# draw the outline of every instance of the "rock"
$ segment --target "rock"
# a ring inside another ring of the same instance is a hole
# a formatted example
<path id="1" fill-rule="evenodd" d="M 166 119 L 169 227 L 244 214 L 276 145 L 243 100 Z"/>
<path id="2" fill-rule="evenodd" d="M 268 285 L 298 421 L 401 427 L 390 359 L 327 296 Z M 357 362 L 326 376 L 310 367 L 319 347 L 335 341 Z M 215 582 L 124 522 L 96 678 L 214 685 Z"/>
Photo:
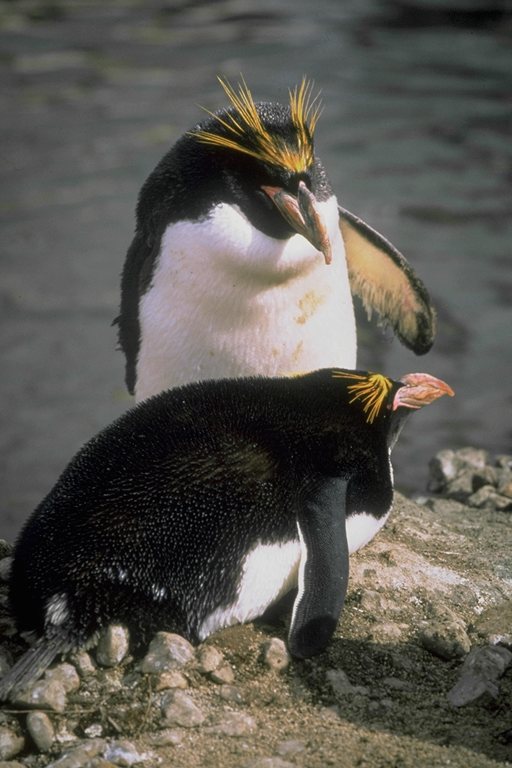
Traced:
<path id="1" fill-rule="evenodd" d="M 394 690 L 401 691 L 407 691 L 412 690 L 413 686 L 407 681 L 394 677 L 386 677 L 382 679 L 382 683 L 386 688 L 390 688 Z"/>
<path id="2" fill-rule="evenodd" d="M 129 634 L 127 629 L 120 625 L 110 625 L 101 632 L 96 651 L 96 660 L 101 666 L 108 667 L 113 667 L 118 665 L 126 655 L 129 648 Z"/>
<path id="3" fill-rule="evenodd" d="M 214 726 L 208 729 L 208 732 L 221 734 L 232 737 L 240 737 L 257 731 L 257 724 L 254 718 L 243 712 L 226 712 L 220 722 Z"/>
<path id="4" fill-rule="evenodd" d="M 447 482 L 444 492 L 447 497 L 458 501 L 463 502 L 473 493 L 473 472 L 470 470 L 465 470 L 459 474 L 453 479 Z"/>
<path id="5" fill-rule="evenodd" d="M 6 726 L 0 726 L 0 760 L 7 760 L 19 754 L 23 749 L 25 745 L 25 739 L 12 729 Z"/>
<path id="6" fill-rule="evenodd" d="M 13 560 L 13 558 L 9 556 L 0 560 L 0 582 L 8 582 L 9 578 Z"/>
<path id="7" fill-rule="evenodd" d="M 402 639 L 404 631 L 403 627 L 399 624 L 389 621 L 379 622 L 373 625 L 370 634 L 370 639 L 381 644 L 394 644 Z"/>
<path id="8" fill-rule="evenodd" d="M 89 738 L 98 738 L 103 736 L 103 726 L 99 723 L 93 723 L 84 729 L 84 734 Z"/>
<path id="9" fill-rule="evenodd" d="M 472 490 L 475 492 L 485 485 L 497 486 L 498 482 L 498 472 L 496 468 L 487 465 L 481 469 L 474 471 L 472 477 Z"/>
<path id="10" fill-rule="evenodd" d="M 128 767 L 133 765 L 137 765 L 146 761 L 152 757 L 147 753 L 139 753 L 132 742 L 123 740 L 110 743 L 104 753 L 105 760 L 113 762 L 116 766 Z"/>
<path id="11" fill-rule="evenodd" d="M 235 686 L 226 684 L 220 686 L 219 693 L 221 698 L 226 701 L 234 703 L 243 703 L 244 697 L 240 689 Z"/>
<path id="12" fill-rule="evenodd" d="M 491 645 L 502 645 L 507 646 L 512 645 L 512 601 L 508 601 L 492 606 L 483 611 L 474 622 L 474 628 L 477 633 Z"/>
<path id="13" fill-rule="evenodd" d="M 45 679 L 35 683 L 24 691 L 20 692 L 15 698 L 15 704 L 20 706 L 41 709 L 49 709 L 61 713 L 65 712 L 67 702 L 65 689 L 59 680 Z"/>
<path id="14" fill-rule="evenodd" d="M 498 470 L 498 474 L 497 489 L 500 494 L 512 499 L 512 471 L 509 469 L 504 469 L 502 470 Z"/>
<path id="15" fill-rule="evenodd" d="M 149 744 L 156 747 L 163 746 L 177 746 L 182 742 L 183 738 L 182 734 L 172 729 L 164 729 L 158 732 L 148 735 L 147 740 Z"/>
<path id="16" fill-rule="evenodd" d="M 454 450 L 446 449 L 437 453 L 429 462 L 429 473 L 428 490 L 435 493 L 444 491 L 448 481 L 453 480 L 460 469 L 460 464 L 456 459 Z"/>
<path id="17" fill-rule="evenodd" d="M 153 683 L 154 689 L 156 692 L 167 689 L 185 689 L 189 687 L 188 679 L 178 670 L 171 670 L 153 676 Z"/>
<path id="18" fill-rule="evenodd" d="M 325 675 L 326 679 L 334 694 L 338 696 L 343 696 L 348 694 L 353 695 L 357 694 L 364 695 L 369 695 L 369 689 L 363 686 L 355 686 L 351 684 L 345 672 L 340 669 L 331 669 L 326 671 Z"/>
<path id="19" fill-rule="evenodd" d="M 263 659 L 266 665 L 270 668 L 277 671 L 281 671 L 285 669 L 289 666 L 291 659 L 290 655 L 283 640 L 276 638 L 272 638 L 263 644 Z"/>
<path id="20" fill-rule="evenodd" d="M 28 714 L 26 721 L 27 729 L 35 745 L 39 752 L 47 752 L 51 747 L 55 739 L 55 732 L 51 721 L 46 713 L 39 711 L 35 711 Z"/>
<path id="21" fill-rule="evenodd" d="M 68 663 L 62 663 L 48 670 L 45 674 L 45 679 L 58 681 L 62 686 L 67 694 L 79 689 L 80 685 L 80 678 L 74 666 Z"/>
<path id="22" fill-rule="evenodd" d="M 217 683 L 222 684 L 230 684 L 234 682 L 235 676 L 232 667 L 226 662 L 217 669 L 211 672 L 210 675 L 211 680 Z"/>
<path id="23" fill-rule="evenodd" d="M 151 642 L 148 651 L 141 664 L 141 671 L 144 673 L 158 673 L 181 668 L 194 659 L 194 648 L 186 639 L 176 634 L 165 632 L 158 632 Z"/>
<path id="24" fill-rule="evenodd" d="M 205 721 L 206 717 L 202 711 L 189 696 L 182 691 L 178 690 L 169 693 L 163 697 L 161 708 L 165 724 L 172 725 L 177 725 L 188 728 L 199 726 Z"/>
<path id="25" fill-rule="evenodd" d="M 218 649 L 210 645 L 199 647 L 198 654 L 198 671 L 204 674 L 210 673 L 218 669 L 224 663 L 224 656 Z"/>
<path id="26" fill-rule="evenodd" d="M 107 742 L 102 739 L 94 739 L 83 743 L 69 751 L 55 761 L 47 765 L 46 768 L 84 768 L 88 767 L 90 761 L 104 752 L 107 747 Z"/>
<path id="27" fill-rule="evenodd" d="M 485 485 L 466 499 L 466 502 L 469 506 L 480 509 L 495 509 L 501 511 L 508 511 L 512 510 L 512 498 L 498 493 L 495 488 L 489 485 Z"/>
<path id="28" fill-rule="evenodd" d="M 512 470 L 512 455 L 506 455 L 498 454 L 495 458 L 495 465 L 500 468 Z"/>
<path id="29" fill-rule="evenodd" d="M 496 698 L 499 691 L 496 681 L 500 678 L 512 660 L 512 653 L 505 648 L 498 646 L 486 646 L 473 649 L 463 663 L 458 681 L 448 693 L 448 700 L 453 707 L 460 707 L 475 702 L 485 695 Z"/>
<path id="30" fill-rule="evenodd" d="M 471 646 L 471 642 L 462 623 L 455 619 L 431 623 L 420 631 L 418 637 L 420 644 L 431 653 L 443 659 L 448 660 L 465 656 L 470 650 Z"/>
<path id="31" fill-rule="evenodd" d="M 96 666 L 90 654 L 84 650 L 80 650 L 75 652 L 70 656 L 70 660 L 75 667 L 81 677 L 88 677 L 96 672 Z"/>

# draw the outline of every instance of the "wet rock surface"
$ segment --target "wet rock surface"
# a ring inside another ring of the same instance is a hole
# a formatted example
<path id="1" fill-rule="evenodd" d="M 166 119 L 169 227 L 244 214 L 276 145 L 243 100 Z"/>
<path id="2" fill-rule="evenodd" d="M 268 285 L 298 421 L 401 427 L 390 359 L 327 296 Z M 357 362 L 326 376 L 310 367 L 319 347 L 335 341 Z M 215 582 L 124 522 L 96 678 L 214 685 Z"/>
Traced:
<path id="1" fill-rule="evenodd" d="M 384 529 L 369 546 L 352 556 L 347 602 L 335 635 L 325 654 L 303 662 L 290 659 L 285 646 L 287 617 L 270 626 L 262 622 L 225 629 L 197 648 L 173 633 L 159 632 L 139 659 L 124 654 L 116 664 L 106 667 L 94 663 L 98 650 L 81 651 L 55 663 L 34 688 L 59 692 L 54 698 L 7 703 L 0 712 L 0 760 L 16 762 L 24 768 L 86 768 L 129 765 L 186 767 L 297 766 L 308 768 L 396 765 L 413 768 L 449 765 L 453 768 L 489 768 L 512 764 L 512 742 L 504 736 L 511 728 L 510 703 L 512 692 L 511 608 L 512 604 L 511 515 L 506 512 L 468 507 L 453 499 L 436 496 L 419 505 L 397 494 L 393 514 Z M 10 665 L 26 647 L 16 635 L 3 602 L 0 624 L 5 630 L 0 649 Z M 223 680 L 227 668 L 231 682 Z"/>

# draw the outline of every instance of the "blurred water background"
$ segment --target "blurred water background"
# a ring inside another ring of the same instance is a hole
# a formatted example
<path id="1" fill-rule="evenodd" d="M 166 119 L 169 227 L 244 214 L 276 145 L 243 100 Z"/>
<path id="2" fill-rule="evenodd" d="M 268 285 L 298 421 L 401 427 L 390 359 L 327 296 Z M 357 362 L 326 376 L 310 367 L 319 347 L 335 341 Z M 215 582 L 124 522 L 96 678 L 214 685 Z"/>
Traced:
<path id="1" fill-rule="evenodd" d="M 257 99 L 287 100 L 287 89 L 308 74 L 321 90 L 324 107 L 315 142 L 343 206 L 357 214 L 388 237 L 405 254 L 429 288 L 438 310 L 439 330 L 435 347 L 425 358 L 416 358 L 385 332 L 360 317 L 360 365 L 394 375 L 422 369 L 449 381 L 458 397 L 441 401 L 410 420 L 393 455 L 397 488 L 410 493 L 425 489 L 428 459 L 440 448 L 472 444 L 496 452 L 511 452 L 512 144 L 512 8 L 510 0 L 314 0 L 149 0 L 66 0 L 6 0 L 0 3 L 1 152 L 0 387 L 1 536 L 11 538 L 82 443 L 131 404 L 123 384 L 123 361 L 111 322 L 117 313 L 119 275 L 133 231 L 135 198 L 143 181 L 176 137 L 203 117 L 198 104 L 214 109 L 225 104 L 215 76 L 219 73 L 235 81 L 242 72 Z"/>

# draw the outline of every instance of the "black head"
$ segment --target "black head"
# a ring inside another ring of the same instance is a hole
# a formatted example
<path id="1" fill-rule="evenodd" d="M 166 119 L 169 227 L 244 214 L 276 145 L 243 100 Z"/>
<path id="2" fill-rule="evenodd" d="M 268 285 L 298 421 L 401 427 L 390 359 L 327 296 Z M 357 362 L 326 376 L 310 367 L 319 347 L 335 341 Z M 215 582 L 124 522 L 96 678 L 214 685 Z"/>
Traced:
<path id="1" fill-rule="evenodd" d="M 386 433 L 388 446 L 393 447 L 407 418 L 411 412 L 431 403 L 443 395 L 454 396 L 453 390 L 443 381 L 425 373 L 406 374 L 398 380 L 393 380 L 379 373 L 335 369 L 331 374 L 334 379 L 342 380 L 348 405 L 360 412 L 366 424 L 384 428 Z"/>
<path id="2" fill-rule="evenodd" d="M 321 250 L 323 227 L 312 223 L 315 204 L 329 198 L 332 192 L 324 170 L 314 151 L 314 133 L 320 110 L 317 97 L 312 97 L 312 86 L 305 80 L 289 94 L 289 104 L 264 102 L 256 103 L 244 81 L 236 91 L 227 82 L 220 81 L 231 106 L 215 112 L 184 135 L 163 159 L 143 187 L 139 203 L 139 221 L 150 218 L 161 226 L 182 219 L 196 219 L 207 215 L 212 206 L 221 202 L 236 204 L 256 227 L 269 236 L 285 239 L 299 231 Z"/>

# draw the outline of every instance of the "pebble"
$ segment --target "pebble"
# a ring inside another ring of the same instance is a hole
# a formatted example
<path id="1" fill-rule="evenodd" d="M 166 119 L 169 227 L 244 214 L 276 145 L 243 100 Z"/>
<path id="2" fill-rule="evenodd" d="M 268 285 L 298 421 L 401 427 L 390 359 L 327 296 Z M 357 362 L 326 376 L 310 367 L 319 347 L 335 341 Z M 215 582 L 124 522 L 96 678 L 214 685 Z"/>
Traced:
<path id="1" fill-rule="evenodd" d="M 279 757 L 263 757 L 261 758 L 257 758 L 245 764 L 244 768 L 296 768 L 295 764 L 284 760 Z"/>
<path id="2" fill-rule="evenodd" d="M 244 697 L 240 689 L 235 686 L 227 684 L 225 684 L 220 687 L 219 691 L 220 697 L 224 700 L 228 702 L 235 703 L 243 703 Z"/>
<path id="3" fill-rule="evenodd" d="M 108 667 L 113 667 L 118 665 L 126 655 L 129 648 L 129 634 L 127 629 L 120 625 L 110 625 L 101 632 L 96 651 L 96 660 L 101 666 Z"/>
<path id="4" fill-rule="evenodd" d="M 74 666 L 68 663 L 62 663 L 48 670 L 45 675 L 45 679 L 59 681 L 67 694 L 79 689 L 80 685 L 80 678 Z"/>
<path id="5" fill-rule="evenodd" d="M 447 694 L 450 704 L 455 707 L 460 707 L 477 701 L 482 697 L 496 698 L 499 692 L 497 681 L 503 674 L 505 670 L 512 661 L 512 652 L 503 647 L 497 646 L 487 646 L 473 649 L 468 655 L 461 668 L 459 678 L 454 686 Z"/>
<path id="6" fill-rule="evenodd" d="M 394 690 L 401 691 L 405 691 L 412 690 L 413 686 L 407 681 L 394 677 L 386 677 L 382 679 L 382 683 L 385 687 L 390 688 Z"/>
<path id="7" fill-rule="evenodd" d="M 152 757 L 147 753 L 139 753 L 133 743 L 129 741 L 122 740 L 122 741 L 113 742 L 109 744 L 104 754 L 105 759 L 112 762 L 117 766 L 127 767 L 145 762 Z"/>
<path id="8" fill-rule="evenodd" d="M 27 729 L 35 745 L 39 752 L 47 752 L 52 745 L 55 739 L 55 732 L 51 720 L 45 712 L 35 711 L 28 714 L 26 721 Z"/>
<path id="9" fill-rule="evenodd" d="M 178 746 L 183 740 L 182 734 L 172 729 L 168 728 L 155 733 L 149 734 L 147 738 L 148 743 L 153 746 Z"/>
<path id="10" fill-rule="evenodd" d="M 208 732 L 221 734 L 231 737 L 238 737 L 247 735 L 253 733 L 257 730 L 257 724 L 254 718 L 243 712 L 226 712 L 220 722 L 214 726 L 208 729 Z"/>
<path id="11" fill-rule="evenodd" d="M 96 673 L 96 666 L 90 654 L 84 650 L 80 650 L 73 653 L 70 657 L 70 659 L 81 677 L 86 677 Z"/>
<path id="12" fill-rule="evenodd" d="M 0 760 L 7 760 L 19 754 L 23 749 L 25 745 L 25 741 L 23 737 L 18 734 L 11 729 L 5 726 L 0 726 Z"/>
<path id="13" fill-rule="evenodd" d="M 184 638 L 176 634 L 165 632 L 158 632 L 150 643 L 148 651 L 141 664 L 141 671 L 144 673 L 158 673 L 181 668 L 194 659 L 195 655 L 193 646 Z"/>
<path id="14" fill-rule="evenodd" d="M 93 739 L 85 742 L 67 752 L 55 761 L 47 765 L 46 768 L 83 768 L 88 767 L 91 760 L 104 752 L 107 747 L 107 742 L 102 739 Z"/>
<path id="15" fill-rule="evenodd" d="M 235 677 L 234 672 L 231 666 L 225 661 L 219 668 L 215 670 L 210 673 L 210 679 L 214 682 L 220 684 L 230 684 L 234 682 Z"/>
<path id="16" fill-rule="evenodd" d="M 65 711 L 67 703 L 65 690 L 62 684 L 59 680 L 45 679 L 35 683 L 24 691 L 20 692 L 15 698 L 15 704 L 26 707 L 41 709 L 49 709 L 61 713 Z"/>
<path id="17" fill-rule="evenodd" d="M 471 495 L 465 500 L 468 505 L 480 509 L 495 509 L 501 511 L 507 511 L 512 510 L 512 499 L 497 492 L 494 487 L 488 485 L 487 484 Z"/>
<path id="18" fill-rule="evenodd" d="M 199 647 L 198 654 L 198 670 L 200 673 L 207 674 L 216 670 L 224 663 L 224 656 L 218 649 L 210 645 Z"/>
<path id="19" fill-rule="evenodd" d="M 188 679 L 178 670 L 171 670 L 153 676 L 153 684 L 154 690 L 158 692 L 167 689 L 185 689 L 189 687 Z"/>
<path id="20" fill-rule="evenodd" d="M 264 643 L 263 648 L 263 659 L 265 663 L 269 668 L 277 671 L 281 671 L 285 669 L 289 666 L 291 659 L 290 655 L 283 640 L 274 637 Z"/>
<path id="21" fill-rule="evenodd" d="M 395 622 L 386 621 L 384 622 L 379 622 L 373 625 L 369 635 L 369 639 L 380 644 L 393 644 L 402 639 L 403 633 L 403 627 Z"/>
<path id="22" fill-rule="evenodd" d="M 464 656 L 471 650 L 471 643 L 464 626 L 461 621 L 455 619 L 431 623 L 420 631 L 418 637 L 420 644 L 427 650 L 434 655 L 445 660 L 450 660 Z"/>
<path id="23" fill-rule="evenodd" d="M 342 696 L 349 694 L 354 695 L 358 694 L 363 695 L 368 695 L 370 691 L 367 687 L 363 686 L 352 685 L 344 671 L 340 669 L 331 669 L 326 671 L 325 676 L 327 681 L 335 695 Z"/>
<path id="24" fill-rule="evenodd" d="M 464 448 L 457 451 L 449 450 L 440 451 L 429 463 L 429 475 L 428 490 L 435 493 L 441 493 L 446 497 L 479 509 L 486 509 L 507 512 L 512 511 L 512 456 L 496 456 L 494 465 L 490 465 L 490 457 L 486 451 L 473 448 Z"/>
<path id="25" fill-rule="evenodd" d="M 179 690 L 167 693 L 162 700 L 162 712 L 165 723 L 169 725 L 176 725 L 188 728 L 199 726 L 205 721 L 206 717 L 202 710 L 197 706 L 190 696 Z"/>

